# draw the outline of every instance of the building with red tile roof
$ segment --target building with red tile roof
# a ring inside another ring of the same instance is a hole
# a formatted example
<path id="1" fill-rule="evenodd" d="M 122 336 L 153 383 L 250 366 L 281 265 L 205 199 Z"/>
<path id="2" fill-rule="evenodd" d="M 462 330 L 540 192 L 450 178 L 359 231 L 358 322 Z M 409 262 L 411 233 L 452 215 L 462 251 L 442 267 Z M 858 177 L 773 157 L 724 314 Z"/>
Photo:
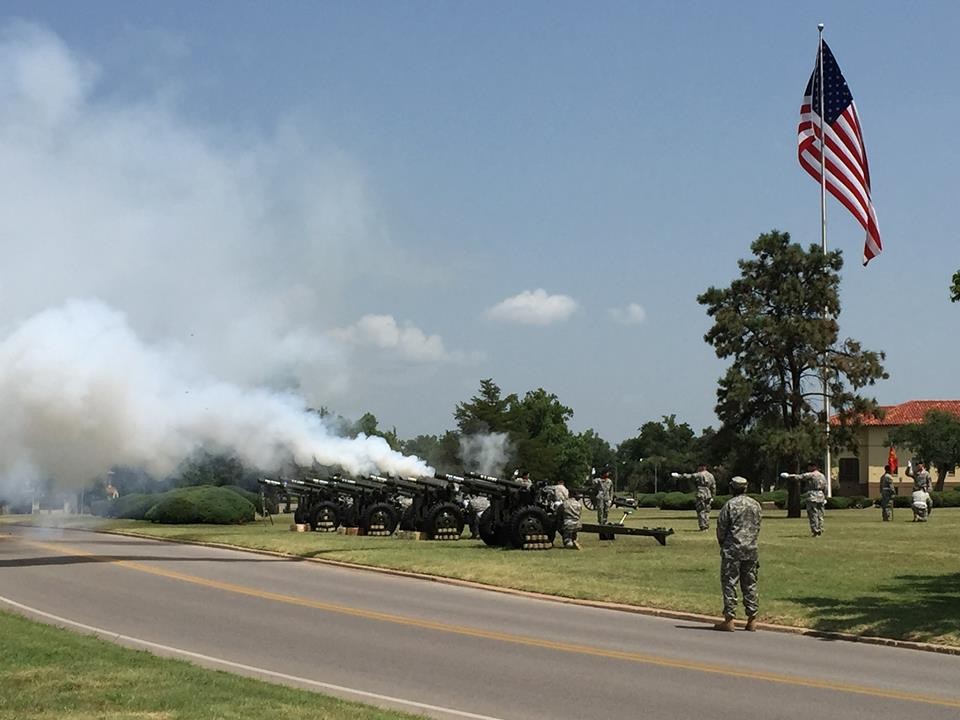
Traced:
<path id="1" fill-rule="evenodd" d="M 879 481 L 889 456 L 889 432 L 902 425 L 922 423 L 927 412 L 937 410 L 951 413 L 960 418 L 960 400 L 912 400 L 896 405 L 882 406 L 883 418 L 865 417 L 860 420 L 860 426 L 856 432 L 858 453 L 841 452 L 837 459 L 837 467 L 832 470 L 839 481 L 839 495 L 865 495 L 871 497 L 879 497 Z M 910 451 L 906 448 L 894 447 L 900 467 L 896 475 L 901 484 L 901 494 L 909 492 L 913 483 L 905 475 L 906 462 L 912 459 Z M 945 489 L 960 487 L 957 481 L 957 468 L 947 474 Z M 832 417 L 831 422 L 837 422 L 837 417 Z"/>

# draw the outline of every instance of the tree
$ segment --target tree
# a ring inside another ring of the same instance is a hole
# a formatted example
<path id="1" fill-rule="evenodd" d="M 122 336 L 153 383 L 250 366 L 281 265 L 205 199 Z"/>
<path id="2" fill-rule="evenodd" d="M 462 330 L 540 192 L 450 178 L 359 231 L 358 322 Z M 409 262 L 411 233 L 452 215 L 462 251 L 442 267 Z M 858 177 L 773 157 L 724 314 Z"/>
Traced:
<path id="1" fill-rule="evenodd" d="M 839 340 L 839 289 L 842 255 L 839 250 L 825 253 L 815 244 L 807 250 L 790 241 L 790 235 L 774 230 L 760 236 L 750 245 L 754 258 L 737 261 L 741 276 L 725 288 L 711 287 L 696 298 L 715 322 L 705 337 L 720 359 L 732 358 L 732 364 L 719 382 L 716 411 L 726 431 L 742 439 L 751 434 L 756 447 L 779 467 L 798 469 L 802 458 L 815 458 L 827 448 L 822 405 L 821 372 L 827 371 L 829 398 L 841 422 L 831 440 L 833 446 L 853 447 L 853 432 L 857 419 L 880 412 L 876 400 L 859 395 L 860 390 L 888 376 L 882 367 L 883 353 L 865 350 L 855 339 Z M 799 491 L 793 487 L 790 515 L 799 515 Z"/>
<path id="2" fill-rule="evenodd" d="M 960 464 L 960 418 L 951 413 L 938 410 L 930 410 L 925 414 L 923 423 L 901 425 L 890 433 L 889 440 L 892 444 L 909 448 L 917 458 L 936 469 L 937 475 L 935 491 L 943 491 L 946 475 Z"/>
<path id="3" fill-rule="evenodd" d="M 573 415 L 572 409 L 561 404 L 557 396 L 541 388 L 527 392 L 522 399 L 516 394 L 502 396 L 501 390 L 492 379 L 483 379 L 479 393 L 467 402 L 457 404 L 454 415 L 462 435 L 482 433 L 508 433 L 512 453 L 508 461 L 513 467 L 528 469 L 534 478 L 552 480 L 562 478 L 569 483 L 581 483 L 589 469 L 590 457 L 588 445 L 570 431 L 567 424 Z"/>
<path id="4" fill-rule="evenodd" d="M 400 442 L 397 436 L 396 427 L 388 431 L 383 431 L 378 428 L 378 421 L 374 413 L 366 412 L 361 418 L 352 425 L 348 434 L 353 437 L 363 434 L 369 437 L 380 437 L 386 440 L 391 449 L 396 450 L 400 449 Z"/>
<path id="5" fill-rule="evenodd" d="M 953 276 L 952 280 L 951 293 L 951 302 L 960 302 L 960 270 L 958 270 Z"/>
<path id="6" fill-rule="evenodd" d="M 653 490 L 656 484 L 657 489 L 674 489 L 669 473 L 675 470 L 692 471 L 699 460 L 696 450 L 697 440 L 694 431 L 687 423 L 678 423 L 674 414 L 663 416 L 660 421 L 650 421 L 639 427 L 639 436 L 622 441 L 616 450 L 620 473 L 631 487 Z M 655 477 L 659 480 L 659 484 L 655 483 Z"/>
<path id="7" fill-rule="evenodd" d="M 518 396 L 513 394 L 501 398 L 501 388 L 489 377 L 481 381 L 479 394 L 471 398 L 469 402 L 457 404 L 454 414 L 459 430 L 463 434 L 498 432 L 507 432 L 515 429 L 515 409 L 518 402 Z"/>

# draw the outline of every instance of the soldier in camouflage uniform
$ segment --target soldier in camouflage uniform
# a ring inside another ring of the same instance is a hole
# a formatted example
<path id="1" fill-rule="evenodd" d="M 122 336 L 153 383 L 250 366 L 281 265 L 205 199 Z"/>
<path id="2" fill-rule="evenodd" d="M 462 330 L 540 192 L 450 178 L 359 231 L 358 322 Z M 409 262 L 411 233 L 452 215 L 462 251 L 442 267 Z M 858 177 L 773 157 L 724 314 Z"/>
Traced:
<path id="1" fill-rule="evenodd" d="M 578 532 L 582 524 L 581 520 L 582 506 L 579 500 L 570 496 L 563 480 L 558 480 L 557 484 L 547 489 L 553 494 L 554 504 L 558 509 L 560 524 L 560 532 L 564 548 L 580 550 L 581 548 L 578 542 Z"/>
<path id="2" fill-rule="evenodd" d="M 714 627 L 719 630 L 733 631 L 737 600 L 737 584 L 741 587 L 744 607 L 747 617 L 746 630 L 754 631 L 759 604 L 758 589 L 758 540 L 762 515 L 760 503 L 746 495 L 747 480 L 739 476 L 733 478 L 730 483 L 731 497 L 720 510 L 717 520 L 717 537 L 721 553 L 721 566 L 720 570 L 723 601 L 724 620 Z"/>
<path id="3" fill-rule="evenodd" d="M 892 521 L 893 499 L 896 494 L 896 488 L 894 487 L 895 479 L 891 472 L 891 465 L 884 465 L 884 472 L 880 480 L 880 501 L 883 521 Z"/>
<path id="4" fill-rule="evenodd" d="M 917 464 L 917 469 L 915 473 L 909 463 L 906 470 L 907 476 L 913 478 L 913 491 L 922 490 L 926 493 L 929 500 L 927 514 L 932 514 L 932 497 L 929 495 L 932 490 L 932 478 L 922 462 Z"/>
<path id="5" fill-rule="evenodd" d="M 823 526 L 824 508 L 826 501 L 825 492 L 827 488 L 827 481 L 817 462 L 810 462 L 806 473 L 798 474 L 781 473 L 782 478 L 800 479 L 806 483 L 805 492 L 805 499 L 808 518 L 812 536 L 817 537 L 823 534 Z"/>
<path id="6" fill-rule="evenodd" d="M 515 473 L 517 482 L 522 484 L 528 489 L 532 487 L 532 482 L 529 471 L 525 470 L 517 470 Z"/>
<path id="7" fill-rule="evenodd" d="M 613 483 L 611 479 L 609 470 L 605 469 L 601 471 L 600 477 L 594 478 L 594 494 L 595 506 L 597 514 L 598 524 L 606 524 L 608 521 L 608 515 L 609 509 L 613 504 Z"/>
<path id="8" fill-rule="evenodd" d="M 699 530 L 704 531 L 709 530 L 709 515 L 713 499 L 716 492 L 716 484 L 714 476 L 708 471 L 706 463 L 700 463 L 696 473 L 670 473 L 673 478 L 693 479 L 696 487 L 696 495 L 695 499 Z"/>

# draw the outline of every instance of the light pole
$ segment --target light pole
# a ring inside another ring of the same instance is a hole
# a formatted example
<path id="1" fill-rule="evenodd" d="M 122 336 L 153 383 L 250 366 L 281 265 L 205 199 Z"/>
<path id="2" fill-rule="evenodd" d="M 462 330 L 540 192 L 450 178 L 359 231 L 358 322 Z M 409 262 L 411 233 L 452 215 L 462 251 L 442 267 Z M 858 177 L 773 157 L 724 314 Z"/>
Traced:
<path id="1" fill-rule="evenodd" d="M 652 461 L 654 465 L 654 494 L 658 493 L 658 473 L 660 461 L 660 458 L 655 456 L 651 458 L 639 458 L 639 462 Z"/>

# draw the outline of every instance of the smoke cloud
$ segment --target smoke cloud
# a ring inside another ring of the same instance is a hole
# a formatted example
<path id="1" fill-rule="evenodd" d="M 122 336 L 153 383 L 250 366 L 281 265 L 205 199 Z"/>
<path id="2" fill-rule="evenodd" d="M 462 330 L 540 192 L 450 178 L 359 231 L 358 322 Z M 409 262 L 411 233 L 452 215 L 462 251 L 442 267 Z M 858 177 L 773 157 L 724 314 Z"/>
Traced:
<path id="1" fill-rule="evenodd" d="M 45 311 L 21 324 L 0 341 L 0 397 L 5 398 L 0 422 L 0 477 L 11 481 L 53 478 L 65 486 L 80 486 L 116 465 L 140 466 L 159 476 L 171 472 L 182 459 L 199 449 L 232 453 L 248 464 L 264 469 L 275 469 L 292 460 L 303 465 L 313 463 L 342 467 L 349 473 L 385 472 L 406 475 L 430 474 L 432 470 L 421 460 L 392 451 L 382 438 L 361 436 L 355 439 L 335 437 L 316 414 L 306 411 L 302 398 L 265 389 L 245 389 L 207 377 L 177 347 L 148 347 L 134 335 L 122 314 L 97 301 L 70 301 L 61 307 Z"/>
<path id="2" fill-rule="evenodd" d="M 511 444 L 507 433 L 491 433 L 466 436 L 460 438 L 460 457 L 465 467 L 478 472 L 494 476 L 503 476 L 511 451 Z"/>
<path id="3" fill-rule="evenodd" d="M 281 118 L 273 130 L 208 125 L 176 105 L 177 94 L 159 84 L 136 97 L 114 93 L 101 68 L 42 26 L 15 21 L 0 26 L 0 388 L 0 481 L 53 478 L 68 486 L 82 484 L 116 464 L 138 465 L 162 476 L 197 449 L 234 452 L 246 462 L 266 470 L 290 460 L 343 466 L 348 472 L 378 471 L 414 475 L 427 471 L 425 463 L 393 453 L 381 438 L 340 439 L 304 407 L 346 402 L 355 383 L 351 345 L 331 331 L 354 317 L 349 290 L 359 282 L 400 282 L 414 272 L 391 245 L 359 166 L 339 148 L 311 137 L 314 125 Z M 398 342 L 383 349 L 406 361 L 422 339 L 419 363 L 445 357 L 442 340 L 411 325 L 398 329 Z"/>

